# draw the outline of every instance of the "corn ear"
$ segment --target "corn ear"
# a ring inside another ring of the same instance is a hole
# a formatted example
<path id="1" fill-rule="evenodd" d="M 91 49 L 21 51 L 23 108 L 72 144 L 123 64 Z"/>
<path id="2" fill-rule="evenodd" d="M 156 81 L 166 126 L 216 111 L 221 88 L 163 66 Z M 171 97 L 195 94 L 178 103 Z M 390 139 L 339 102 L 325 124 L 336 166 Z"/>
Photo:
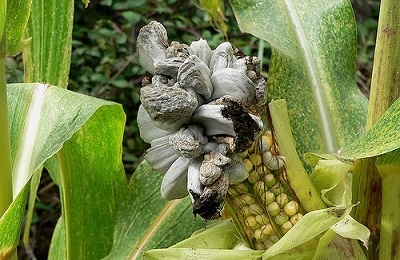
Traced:
<path id="1" fill-rule="evenodd" d="M 237 185 L 231 185 L 228 192 L 226 208 L 245 237 L 244 240 L 248 246 L 254 249 L 267 249 L 275 243 L 296 224 L 303 215 L 304 211 L 296 200 L 287 184 L 285 184 L 282 163 L 279 167 L 279 162 L 283 162 L 284 158 L 276 154 L 277 148 L 272 139 L 272 135 L 270 131 L 265 131 L 258 141 L 254 144 L 245 152 L 241 154 L 244 163 L 249 171 L 249 177 L 243 182 Z M 274 161 L 278 164 L 272 165 L 264 160 L 263 155 L 267 153 L 280 159 Z M 289 221 L 293 215 L 293 222 Z"/>

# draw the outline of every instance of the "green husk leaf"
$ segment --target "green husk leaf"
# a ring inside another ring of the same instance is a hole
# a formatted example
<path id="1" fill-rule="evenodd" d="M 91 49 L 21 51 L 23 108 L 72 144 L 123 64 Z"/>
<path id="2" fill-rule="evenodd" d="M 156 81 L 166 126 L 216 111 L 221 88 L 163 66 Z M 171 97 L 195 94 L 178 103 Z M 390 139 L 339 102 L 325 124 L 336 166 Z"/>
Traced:
<path id="1" fill-rule="evenodd" d="M 199 230 L 193 233 L 191 237 L 180 242 L 170 247 L 171 248 L 188 248 L 211 249 L 231 249 L 241 241 L 238 239 L 239 235 L 231 219 L 230 219 L 207 226 L 206 229 Z"/>
<path id="2" fill-rule="evenodd" d="M 313 211 L 306 214 L 301 218 L 299 222 L 295 225 L 276 243 L 266 250 L 262 257 L 265 259 L 277 255 L 286 251 L 294 248 L 308 241 L 321 234 L 343 219 L 349 214 L 351 210 L 354 205 L 351 205 L 347 207 L 334 207 L 318 210 Z"/>
<path id="3" fill-rule="evenodd" d="M 201 260 L 205 259 L 212 260 L 228 260 L 259 259 L 263 251 L 259 250 L 236 250 L 214 249 L 205 249 L 175 248 L 170 248 L 168 249 L 157 249 L 148 251 L 144 253 L 144 259 L 149 260 L 157 260 L 162 259 L 167 260 L 186 259 Z"/>
<path id="4" fill-rule="evenodd" d="M 285 167 L 288 178 L 297 181 L 290 182 L 290 185 L 305 210 L 309 212 L 315 210 L 325 208 L 326 206 L 320 196 L 320 194 L 310 180 L 308 175 L 303 166 L 296 151 L 295 142 L 292 135 L 291 127 L 285 100 L 277 100 L 269 103 L 269 108 L 271 113 L 272 121 L 274 128 L 274 132 L 276 135 L 276 139 L 280 149 L 280 153 L 286 157 Z"/>
<path id="5" fill-rule="evenodd" d="M 367 259 L 360 245 L 357 240 L 353 240 L 342 237 L 338 235 L 335 235 L 326 248 L 317 256 L 317 253 L 315 254 L 313 259 L 345 259 L 362 260 Z M 335 234 L 334 232 L 331 233 Z"/>
<path id="6" fill-rule="evenodd" d="M 319 161 L 320 160 L 327 160 L 336 159 L 335 155 L 331 154 L 327 154 L 311 152 L 308 152 L 304 154 L 304 160 L 308 163 L 315 167 Z"/>
<path id="7" fill-rule="evenodd" d="M 340 150 L 340 156 L 350 159 L 359 159 L 377 156 L 393 151 L 400 148 L 400 99 L 397 99 L 395 103 L 393 103 L 379 121 L 375 125 L 356 141 Z"/>
<path id="8" fill-rule="evenodd" d="M 322 198 L 326 204 L 332 206 L 339 205 L 346 206 L 351 204 L 351 193 L 345 193 L 346 187 L 351 187 L 351 185 L 347 183 L 346 173 L 347 174 L 351 166 L 350 164 L 342 162 L 336 159 L 334 160 L 320 160 L 317 164 L 312 173 L 310 177 L 311 180 L 315 186 L 321 193 Z"/>
<path id="9" fill-rule="evenodd" d="M 367 249 L 368 247 L 368 241 L 370 236 L 370 232 L 368 228 L 363 225 L 355 220 L 349 215 L 348 215 L 341 221 L 337 223 L 333 226 L 331 228 L 334 232 L 342 237 L 352 239 L 360 240 Z"/>

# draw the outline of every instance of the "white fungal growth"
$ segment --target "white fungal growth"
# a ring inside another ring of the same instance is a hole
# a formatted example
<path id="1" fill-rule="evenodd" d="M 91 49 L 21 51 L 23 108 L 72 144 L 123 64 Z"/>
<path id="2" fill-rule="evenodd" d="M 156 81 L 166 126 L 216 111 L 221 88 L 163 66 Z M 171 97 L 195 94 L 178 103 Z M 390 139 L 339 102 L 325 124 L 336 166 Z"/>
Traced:
<path id="1" fill-rule="evenodd" d="M 252 106 L 265 103 L 266 97 L 265 83 L 260 73 L 260 61 L 254 57 L 240 57 L 230 43 L 224 42 L 212 51 L 206 40 L 201 39 L 193 42 L 189 45 L 173 41 L 169 45 L 165 28 L 158 22 L 153 21 L 140 30 L 137 41 L 137 50 L 140 63 L 153 77 L 144 82 L 140 92 L 142 104 L 138 112 L 138 122 L 141 138 L 151 145 L 144 157 L 154 169 L 165 174 L 161 187 L 161 195 L 168 200 L 180 198 L 190 194 L 193 204 L 193 212 L 207 220 L 219 217 L 224 203 L 229 184 L 241 182 L 248 177 L 249 173 L 241 158 L 237 153 L 248 149 L 263 129 L 262 121 L 260 117 L 249 112 Z"/>

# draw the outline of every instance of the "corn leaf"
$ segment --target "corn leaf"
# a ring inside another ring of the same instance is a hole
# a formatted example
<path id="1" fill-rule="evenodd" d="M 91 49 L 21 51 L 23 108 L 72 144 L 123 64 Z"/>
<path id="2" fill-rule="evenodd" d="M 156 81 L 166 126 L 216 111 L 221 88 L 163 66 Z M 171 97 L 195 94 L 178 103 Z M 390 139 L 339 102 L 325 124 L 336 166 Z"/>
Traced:
<path id="1" fill-rule="evenodd" d="M 397 99 L 397 101 L 391 105 L 379 121 L 367 132 L 356 141 L 341 149 L 340 154 L 342 157 L 352 159 L 359 159 L 377 156 L 393 151 L 400 148 L 400 99 Z"/>
<path id="2" fill-rule="evenodd" d="M 18 196 L 14 199 L 12 203 L 7 210 L 0 219 L 0 259 L 12 259 L 12 255 L 16 252 L 15 250 L 19 242 L 20 236 L 20 232 L 22 225 L 26 202 L 29 189 L 29 182 L 21 191 Z"/>
<path id="3" fill-rule="evenodd" d="M 13 56 L 19 54 L 26 45 L 29 44 L 30 40 L 29 38 L 22 38 L 29 18 L 32 0 L 8 0 L 7 3 L 7 8 L 6 31 L 6 51 L 7 55 Z"/>
<path id="4" fill-rule="evenodd" d="M 122 141 L 125 119 L 124 113 L 120 110 L 105 109 L 105 107 L 100 107 L 96 113 L 65 143 L 62 150 L 55 156 L 51 160 L 52 165 L 46 165 L 59 186 L 62 204 L 62 217 L 59 221 L 65 223 L 57 228 L 65 227 L 65 231 L 58 231 L 57 234 L 65 234 L 65 239 L 53 235 L 53 241 L 65 241 L 65 243 L 54 243 L 51 248 L 50 257 L 63 251 L 68 259 L 86 258 L 91 259 L 99 259 L 107 255 L 111 250 L 117 211 L 119 204 L 126 195 L 126 181 L 122 161 Z"/>
<path id="5" fill-rule="evenodd" d="M 241 31 L 250 33 L 270 43 L 272 48 L 272 55 L 268 81 L 269 94 L 272 99 L 286 99 L 297 150 L 300 155 L 308 151 L 323 152 L 333 152 L 356 139 L 364 130 L 367 107 L 367 100 L 357 88 L 354 80 L 356 51 L 356 32 L 353 11 L 349 0 L 312 0 L 302 1 L 284 0 L 248 1 L 230 0 Z"/>
<path id="6" fill-rule="evenodd" d="M 73 18 L 73 10 L 74 1 L 70 0 L 62 1 L 47 1 L 33 0 L 31 12 L 32 14 L 28 23 L 26 34 L 27 39 L 31 36 L 32 40 L 28 47 L 23 52 L 23 56 L 25 67 L 24 82 L 43 82 L 61 87 L 66 88 L 68 83 L 68 76 L 70 67 L 71 55 L 71 49 Z"/>
<path id="7" fill-rule="evenodd" d="M 33 173 L 39 169 L 43 163 L 58 152 L 63 146 L 68 147 L 67 140 L 71 139 L 68 143 L 81 137 L 83 133 L 91 138 L 84 144 L 93 150 L 86 149 L 87 154 L 75 152 L 75 156 L 81 156 L 80 160 L 84 162 L 79 165 L 68 164 L 72 161 L 64 160 L 63 170 L 68 167 L 74 167 L 77 171 L 85 167 L 86 171 L 80 171 L 81 177 L 75 180 L 83 183 L 74 187 L 75 193 L 81 205 L 89 198 L 95 198 L 94 192 L 99 199 L 97 203 L 88 203 L 81 208 L 81 213 L 93 208 L 92 204 L 101 205 L 101 209 L 98 209 L 96 217 L 115 214 L 116 210 L 110 211 L 118 205 L 109 205 L 116 201 L 116 191 L 112 189 L 121 186 L 121 182 L 125 183 L 125 177 L 122 171 L 121 152 L 121 144 L 125 118 L 122 107 L 118 104 L 93 98 L 52 86 L 36 83 L 38 84 L 14 84 L 8 86 L 8 102 L 9 120 L 11 140 L 11 153 L 13 164 L 13 184 L 14 198 L 17 198 L 19 204 L 10 208 L 1 219 L 8 219 L 8 214 L 15 215 L 14 209 L 19 207 L 25 209 L 26 199 L 19 199 L 21 191 L 27 192 L 27 184 Z M 19 223 L 15 223 L 5 230 L 13 227 L 13 231 L 6 236 L 1 236 L 1 244 L 8 245 L 14 243 L 10 235 L 18 237 L 21 229 L 22 219 L 22 214 Z M 107 239 L 112 243 L 112 229 L 109 237 L 102 237 L 101 225 L 96 225 L 96 232 L 97 236 L 95 240 L 101 241 Z M 82 222 L 93 222 L 93 224 L 100 224 L 92 219 L 83 218 Z M 89 187 L 91 191 L 79 189 L 84 183 Z M 106 218 L 101 220 L 108 224 L 114 223 Z M 89 224 L 85 229 L 79 229 L 90 232 Z M 107 178 L 111 175 L 118 175 L 118 178 Z M 84 245 L 82 236 L 78 243 Z M 97 160 L 93 161 L 94 154 L 98 155 Z M 78 135 L 74 134 L 85 125 Z M 78 212 L 74 211 L 73 215 L 79 216 Z M 63 179 L 64 183 L 73 181 Z M 105 183 L 109 187 L 100 187 Z M 14 221 L 18 221 L 18 217 L 14 217 Z M 87 180 L 93 180 L 88 185 Z M 105 211 L 105 215 L 98 212 Z M 114 167 L 118 164 L 119 168 Z"/>
<path id="8" fill-rule="evenodd" d="M 159 173 L 152 171 L 150 166 L 146 162 L 142 162 L 131 178 L 128 188 L 128 195 L 121 206 L 118 212 L 114 234 L 114 243 L 111 252 L 105 259 L 142 259 L 143 251 L 155 248 L 166 248 L 190 236 L 196 230 L 202 228 L 204 222 L 199 218 L 194 222 L 192 211 L 192 205 L 189 196 L 183 199 L 171 201 L 167 201 L 161 197 L 160 190 L 163 175 Z"/>

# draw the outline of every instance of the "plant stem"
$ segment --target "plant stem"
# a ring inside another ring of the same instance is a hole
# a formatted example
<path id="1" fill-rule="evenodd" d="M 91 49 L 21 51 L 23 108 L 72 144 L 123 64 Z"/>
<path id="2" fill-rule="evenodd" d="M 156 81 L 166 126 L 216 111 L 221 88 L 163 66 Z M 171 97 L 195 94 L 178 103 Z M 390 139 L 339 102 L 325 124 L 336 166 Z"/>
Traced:
<path id="1" fill-rule="evenodd" d="M 370 99 L 366 129 L 370 129 L 381 117 L 393 102 L 399 97 L 400 89 L 400 7 L 397 0 L 382 0 L 380 10 L 378 29 L 372 77 Z M 382 200 L 382 191 L 391 191 L 398 195 L 400 193 L 394 190 L 400 189 L 399 183 L 392 181 L 385 181 L 381 184 L 381 178 L 376 167 L 376 158 L 370 158 L 361 161 L 360 171 L 354 175 L 353 189 L 355 191 L 354 202 L 361 201 L 356 210 L 355 218 L 368 227 L 371 231 L 371 236 L 373 240 L 379 236 L 380 231 L 379 222 L 382 228 L 385 224 L 385 220 L 388 216 L 381 215 L 381 208 L 393 207 L 390 201 Z M 381 239 L 380 248 L 386 248 L 385 244 L 391 242 Z M 383 195 L 383 199 L 387 199 L 387 195 Z M 373 251 L 376 245 L 372 245 Z M 382 216 L 382 222 L 379 220 Z"/>
<path id="2" fill-rule="evenodd" d="M 400 245 L 399 237 L 400 227 L 400 220 L 399 216 L 400 206 L 400 190 L 399 186 L 400 182 L 400 151 L 399 149 L 395 151 L 379 157 L 377 164 L 377 168 L 382 179 L 382 208 L 381 227 L 380 238 L 379 259 L 400 259 L 400 252 L 398 249 Z"/>
<path id="3" fill-rule="evenodd" d="M 399 167 L 397 164 L 397 169 L 388 169 L 389 167 L 381 172 L 381 174 L 385 174 L 386 176 L 382 178 L 382 184 L 383 188 L 382 193 L 382 198 L 383 202 L 382 209 L 382 213 L 380 243 L 380 251 L 379 253 L 380 259 L 399 259 L 400 255 L 400 251 L 398 250 L 400 242 L 399 240 L 400 222 L 399 214 L 400 206 L 400 191 L 399 186 L 400 180 Z M 394 171 L 397 170 L 397 173 Z"/>
<path id="4" fill-rule="evenodd" d="M 10 137 L 8 121 L 7 93 L 5 73 L 5 65 L 6 45 L 6 41 L 5 28 L 0 28 L 0 30 L 4 30 L 2 39 L 0 41 L 0 128 L 1 132 L 0 137 L 0 218 L 12 202 L 12 175 L 10 141 Z"/>

